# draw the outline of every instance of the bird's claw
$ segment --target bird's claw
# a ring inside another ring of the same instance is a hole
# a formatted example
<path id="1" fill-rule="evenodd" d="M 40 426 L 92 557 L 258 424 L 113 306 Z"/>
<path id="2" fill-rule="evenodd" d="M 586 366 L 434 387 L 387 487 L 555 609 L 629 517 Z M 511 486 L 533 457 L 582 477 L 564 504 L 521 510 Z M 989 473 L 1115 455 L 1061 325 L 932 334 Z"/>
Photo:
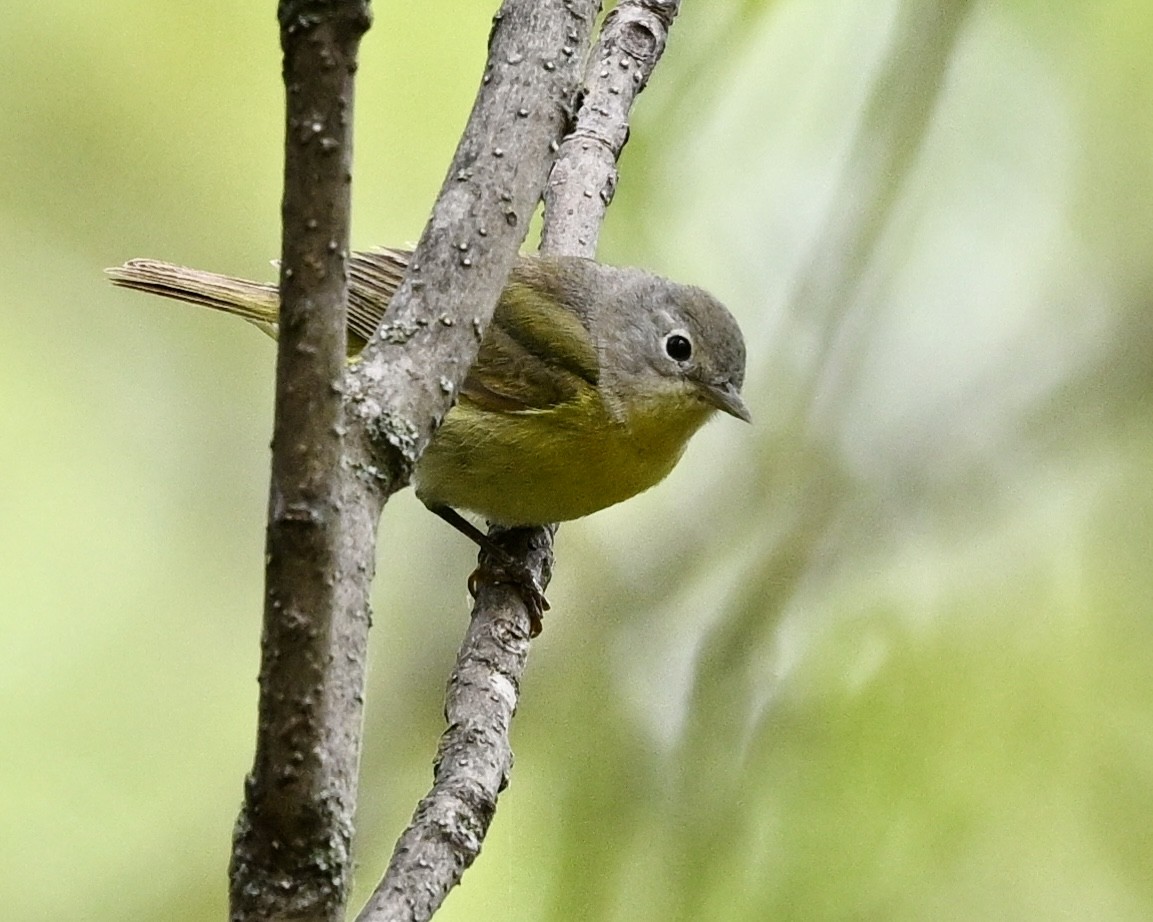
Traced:
<path id="1" fill-rule="evenodd" d="M 525 603 L 530 623 L 530 638 L 536 638 L 542 631 L 543 613 L 551 608 L 536 578 L 526 566 L 511 559 L 505 562 L 490 561 L 473 571 L 468 578 L 468 589 L 474 599 L 477 595 L 480 584 L 484 582 L 509 585 L 517 590 Z"/>

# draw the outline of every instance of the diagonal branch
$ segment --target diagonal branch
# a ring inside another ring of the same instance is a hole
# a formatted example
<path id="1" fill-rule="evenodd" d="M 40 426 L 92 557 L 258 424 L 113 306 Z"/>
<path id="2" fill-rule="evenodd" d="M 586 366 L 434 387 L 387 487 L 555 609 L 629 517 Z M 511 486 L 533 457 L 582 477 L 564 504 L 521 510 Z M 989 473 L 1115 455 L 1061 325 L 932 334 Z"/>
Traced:
<path id="1" fill-rule="evenodd" d="M 588 61 L 582 101 L 574 127 L 561 145 L 546 188 L 541 247 L 543 253 L 577 255 L 594 258 L 603 217 L 614 195 L 617 181 L 617 161 L 628 138 L 630 110 L 664 51 L 670 27 L 680 9 L 680 0 L 623 0 L 608 15 Z"/>
<path id="2" fill-rule="evenodd" d="M 429 919 L 478 854 L 513 764 L 509 733 L 529 648 L 529 620 L 522 597 L 506 584 L 481 582 L 469 627 L 447 688 L 445 711 L 448 725 L 439 745 L 432 789 L 418 805 L 411 822 L 398 841 L 386 874 L 360 915 L 359 922 Z M 593 257 L 599 228 L 616 182 L 616 160 L 627 138 L 627 114 L 659 58 L 680 3 L 655 0 L 623 0 L 607 18 L 587 66 L 582 106 L 551 173 L 545 197 L 546 207 L 542 251 Z M 494 536 L 546 586 L 551 575 L 553 526 L 494 531 Z M 605 192 L 593 195 L 586 193 L 597 182 Z M 587 47 L 587 30 L 578 47 Z"/>
<path id="3" fill-rule="evenodd" d="M 357 918 L 359 922 L 419 922 L 430 918 L 478 855 L 496 808 L 497 796 L 507 785 L 513 757 L 507 738 L 519 695 L 519 683 L 529 652 L 528 623 L 521 594 L 507 583 L 482 586 L 451 676 L 444 712 L 448 726 L 441 738 L 434 767 L 434 786 L 417 806 L 409 826 L 399 838 L 384 877 Z M 551 539 L 538 544 L 539 529 L 518 529 L 508 532 L 507 549 L 538 572 L 551 566 Z"/>
<path id="4" fill-rule="evenodd" d="M 388 495 L 405 485 L 417 458 L 450 406 L 470 366 L 525 235 L 555 155 L 556 145 L 565 132 L 580 79 L 575 53 L 588 33 L 599 4 L 594 0 L 505 0 L 493 23 L 485 72 L 467 125 L 404 280 L 392 300 L 384 327 L 364 351 L 348 378 L 351 416 L 377 450 L 382 490 Z"/>

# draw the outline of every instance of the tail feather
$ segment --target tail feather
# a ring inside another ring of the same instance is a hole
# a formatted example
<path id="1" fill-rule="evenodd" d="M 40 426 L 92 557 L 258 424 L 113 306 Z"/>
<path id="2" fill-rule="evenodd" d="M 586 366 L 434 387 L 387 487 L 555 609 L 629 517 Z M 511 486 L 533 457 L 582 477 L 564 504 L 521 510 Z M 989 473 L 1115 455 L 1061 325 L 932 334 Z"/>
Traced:
<path id="1" fill-rule="evenodd" d="M 180 266 L 152 259 L 133 259 L 120 266 L 104 270 L 115 286 L 149 293 L 214 309 L 243 318 L 275 337 L 279 306 L 279 294 L 276 286 Z"/>
<path id="2" fill-rule="evenodd" d="M 145 258 L 138 258 L 104 271 L 114 285 L 214 309 L 243 318 L 272 336 L 276 337 L 279 308 L 279 293 L 276 285 L 256 282 Z M 402 280 L 411 255 L 409 251 L 375 247 L 371 251 L 353 253 L 349 262 L 349 290 L 348 321 L 350 332 L 350 349 L 358 349 L 372 336 L 384 315 L 391 296 Z"/>

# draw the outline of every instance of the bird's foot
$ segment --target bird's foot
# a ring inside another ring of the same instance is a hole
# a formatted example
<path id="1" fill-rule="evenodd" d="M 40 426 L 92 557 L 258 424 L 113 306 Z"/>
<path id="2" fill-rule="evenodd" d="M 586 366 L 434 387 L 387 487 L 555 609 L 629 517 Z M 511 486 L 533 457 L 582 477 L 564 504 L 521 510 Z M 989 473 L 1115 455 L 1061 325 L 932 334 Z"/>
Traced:
<path id="1" fill-rule="evenodd" d="M 468 578 L 469 593 L 475 598 L 480 584 L 485 581 L 491 584 L 507 584 L 517 589 L 525 603 L 530 621 L 530 637 L 537 637 L 541 632 L 543 615 L 550 607 L 540 583 L 530 568 L 511 554 L 503 547 L 450 507 L 429 505 L 429 509 L 479 546 L 482 551 L 481 564 Z M 552 567 L 550 555 L 548 566 Z"/>
<path id="2" fill-rule="evenodd" d="M 471 573 L 468 579 L 468 590 L 475 599 L 481 583 L 504 584 L 513 587 L 522 597 L 528 614 L 530 626 L 529 638 L 535 638 L 542 632 L 543 613 L 550 609 L 550 605 L 533 573 L 522 563 L 514 559 L 500 548 L 494 545 L 485 549 L 489 559 Z"/>

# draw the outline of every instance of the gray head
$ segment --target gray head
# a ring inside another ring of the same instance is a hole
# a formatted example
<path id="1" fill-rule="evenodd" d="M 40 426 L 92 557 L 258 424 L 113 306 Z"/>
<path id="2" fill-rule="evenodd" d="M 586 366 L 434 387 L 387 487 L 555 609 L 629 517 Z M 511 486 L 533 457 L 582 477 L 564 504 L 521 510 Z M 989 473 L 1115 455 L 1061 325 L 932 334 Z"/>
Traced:
<path id="1" fill-rule="evenodd" d="M 602 356 L 601 375 L 634 378 L 638 375 L 667 384 L 667 390 L 680 389 L 716 409 L 748 422 L 751 417 L 740 393 L 743 382 L 746 356 L 744 340 L 736 320 L 718 300 L 700 288 L 678 284 L 640 270 L 610 267 L 586 262 L 585 270 L 595 272 L 601 308 L 586 320 Z"/>

